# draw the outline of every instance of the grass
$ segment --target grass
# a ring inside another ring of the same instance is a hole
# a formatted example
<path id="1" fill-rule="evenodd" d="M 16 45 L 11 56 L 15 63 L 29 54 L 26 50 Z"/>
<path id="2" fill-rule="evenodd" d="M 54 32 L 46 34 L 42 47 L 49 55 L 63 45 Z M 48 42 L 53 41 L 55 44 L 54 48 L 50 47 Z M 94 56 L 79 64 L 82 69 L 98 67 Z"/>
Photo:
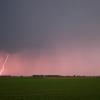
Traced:
<path id="1" fill-rule="evenodd" d="M 100 78 L 0 78 L 0 100 L 100 100 Z"/>

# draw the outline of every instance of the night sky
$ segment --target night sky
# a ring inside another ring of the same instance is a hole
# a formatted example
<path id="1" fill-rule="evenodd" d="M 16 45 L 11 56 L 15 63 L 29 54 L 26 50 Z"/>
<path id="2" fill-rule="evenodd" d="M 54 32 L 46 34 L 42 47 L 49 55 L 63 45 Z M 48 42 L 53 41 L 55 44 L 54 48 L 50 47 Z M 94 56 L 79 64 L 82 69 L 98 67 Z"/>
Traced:
<path id="1" fill-rule="evenodd" d="M 5 66 L 5 71 L 4 69 L 3 75 L 24 75 L 43 74 L 47 74 L 70 75 L 100 75 L 100 20 L 100 0 L 0 0 L 0 57 L 2 60 L 0 65 L 2 69 L 2 67 L 3 59 L 4 61 L 6 55 L 8 54 L 10 55 L 8 60 Z"/>

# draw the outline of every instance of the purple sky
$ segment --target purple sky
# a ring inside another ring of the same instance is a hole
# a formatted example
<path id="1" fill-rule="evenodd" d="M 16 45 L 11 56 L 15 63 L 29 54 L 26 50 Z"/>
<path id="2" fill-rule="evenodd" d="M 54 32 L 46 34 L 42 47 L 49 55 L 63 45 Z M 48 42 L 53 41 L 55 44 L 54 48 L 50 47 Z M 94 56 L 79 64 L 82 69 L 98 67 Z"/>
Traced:
<path id="1" fill-rule="evenodd" d="M 0 65 L 2 70 L 2 64 L 7 53 L 8 54 L 10 55 L 8 60 L 5 66 L 5 71 L 4 69 L 3 75 L 23 75 L 44 74 L 48 74 L 71 75 L 100 75 L 100 60 L 99 62 L 100 56 L 100 1 L 98 0 L 0 0 L 0 23 L 1 21 L 0 28 L 0 56 L 2 60 Z"/>

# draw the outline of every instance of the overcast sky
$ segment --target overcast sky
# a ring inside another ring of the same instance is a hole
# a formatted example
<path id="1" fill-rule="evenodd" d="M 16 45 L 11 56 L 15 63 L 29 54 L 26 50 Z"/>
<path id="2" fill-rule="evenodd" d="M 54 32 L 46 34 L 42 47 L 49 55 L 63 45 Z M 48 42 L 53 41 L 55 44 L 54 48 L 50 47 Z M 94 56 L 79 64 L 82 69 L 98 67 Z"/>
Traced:
<path id="1" fill-rule="evenodd" d="M 2 55 L 2 51 L 4 51 L 6 56 L 7 52 L 11 55 L 9 58 L 8 64 L 5 69 L 4 74 L 20 75 L 20 74 L 24 75 L 39 74 L 50 74 L 71 75 L 75 74 L 88 75 L 96 75 L 100 74 L 100 65 L 99 61 L 100 57 L 100 0 L 0 0 L 0 50 Z M 3 60 L 5 56 L 1 57 Z"/>

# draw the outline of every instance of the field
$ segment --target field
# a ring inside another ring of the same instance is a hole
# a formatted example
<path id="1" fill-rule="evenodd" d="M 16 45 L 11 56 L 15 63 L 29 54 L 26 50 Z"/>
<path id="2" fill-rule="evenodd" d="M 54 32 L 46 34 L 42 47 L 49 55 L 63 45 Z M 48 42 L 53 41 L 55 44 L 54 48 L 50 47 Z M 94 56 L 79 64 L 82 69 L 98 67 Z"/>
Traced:
<path id="1" fill-rule="evenodd" d="M 0 78 L 0 100 L 100 100 L 100 78 L 91 77 L 89 78 L 73 78 L 75 77 L 67 78 L 30 78 L 32 77 L 28 78 L 10 78 L 2 77 L 4 78 Z"/>

